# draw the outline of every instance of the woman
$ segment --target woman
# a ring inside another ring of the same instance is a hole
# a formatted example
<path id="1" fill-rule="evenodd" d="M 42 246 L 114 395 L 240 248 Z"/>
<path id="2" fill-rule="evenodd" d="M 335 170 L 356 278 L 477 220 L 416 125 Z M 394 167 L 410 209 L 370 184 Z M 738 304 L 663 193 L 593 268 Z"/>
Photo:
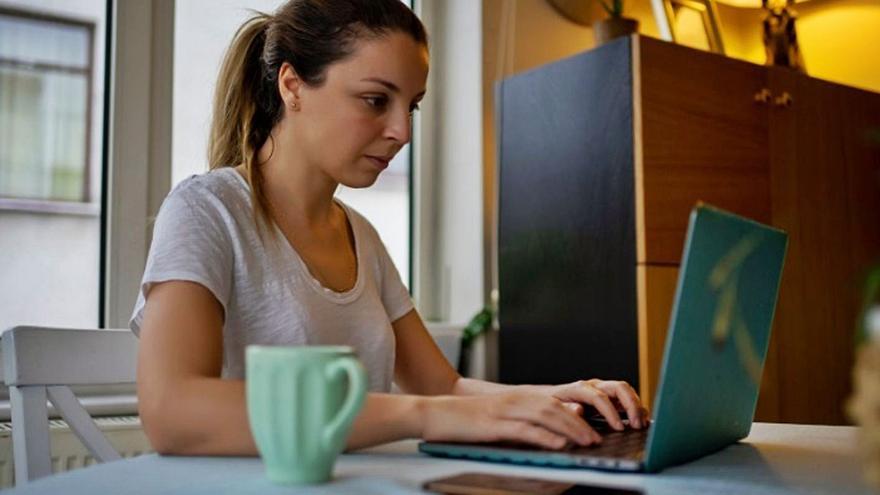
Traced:
<path id="1" fill-rule="evenodd" d="M 210 147 L 210 173 L 185 179 L 167 197 L 156 220 L 153 242 L 130 327 L 139 335 L 138 394 L 144 429 L 155 449 L 163 454 L 242 455 L 258 453 L 248 427 L 243 376 L 245 345 L 347 344 L 355 347 L 369 374 L 369 394 L 349 436 L 346 447 L 353 449 L 404 438 L 455 441 L 521 441 L 556 450 L 570 443 L 586 445 L 602 441 L 580 416 L 583 403 L 595 407 L 616 429 L 624 428 L 617 409 L 627 411 L 632 427 L 642 428 L 647 417 L 634 390 L 627 383 L 593 380 L 557 386 L 508 386 L 460 377 L 448 364 L 428 334 L 375 230 L 363 217 L 333 197 L 337 186 L 368 187 L 411 137 L 411 117 L 424 93 L 428 70 L 427 39 L 422 23 L 398 0 L 291 0 L 271 16 L 259 15 L 241 26 L 227 54 L 217 84 Z M 406 394 L 389 394 L 392 378 Z"/>

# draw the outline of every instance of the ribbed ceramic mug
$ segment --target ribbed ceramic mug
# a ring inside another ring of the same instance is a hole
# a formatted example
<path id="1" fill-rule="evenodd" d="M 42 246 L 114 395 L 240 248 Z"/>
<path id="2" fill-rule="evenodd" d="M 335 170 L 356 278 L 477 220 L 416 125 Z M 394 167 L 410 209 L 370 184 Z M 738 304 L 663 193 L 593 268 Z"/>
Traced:
<path id="1" fill-rule="evenodd" d="M 270 480 L 282 484 L 309 484 L 326 482 L 331 478 L 335 460 L 344 448 L 348 432 L 365 399 L 367 385 L 366 372 L 355 356 L 352 348 L 344 346 L 310 346 L 292 347 L 248 346 L 246 350 L 246 393 L 250 427 Z"/>

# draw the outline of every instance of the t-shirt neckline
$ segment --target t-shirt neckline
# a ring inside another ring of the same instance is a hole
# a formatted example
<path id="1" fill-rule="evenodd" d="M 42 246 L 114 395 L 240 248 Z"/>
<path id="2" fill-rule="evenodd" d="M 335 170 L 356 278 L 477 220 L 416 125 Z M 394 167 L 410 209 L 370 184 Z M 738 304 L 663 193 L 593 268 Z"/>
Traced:
<path id="1" fill-rule="evenodd" d="M 314 276 L 303 259 L 295 248 L 291 245 L 274 221 L 272 225 L 274 234 L 282 240 L 282 247 L 294 261 L 297 268 L 314 291 L 331 301 L 342 304 L 356 300 L 363 288 L 364 273 L 361 236 L 357 225 L 354 221 L 352 211 L 346 204 L 337 198 L 333 198 L 335 202 L 342 208 L 352 232 L 354 242 L 357 271 L 355 284 L 348 290 L 339 292 L 325 286 L 318 280 Z M 243 187 L 247 195 L 249 203 L 253 209 L 250 186 L 245 178 L 233 167 L 223 167 L 230 169 L 230 173 L 234 175 L 238 184 Z"/>

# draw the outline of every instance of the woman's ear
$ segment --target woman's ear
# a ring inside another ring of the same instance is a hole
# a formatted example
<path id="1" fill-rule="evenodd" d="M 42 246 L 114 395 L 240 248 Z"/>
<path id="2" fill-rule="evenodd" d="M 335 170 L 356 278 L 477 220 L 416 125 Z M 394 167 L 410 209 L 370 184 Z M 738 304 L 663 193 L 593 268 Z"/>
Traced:
<path id="1" fill-rule="evenodd" d="M 279 69 L 278 80 L 278 88 L 280 96 L 286 107 L 292 110 L 298 110 L 300 105 L 300 91 L 303 83 L 290 63 L 284 62 Z"/>

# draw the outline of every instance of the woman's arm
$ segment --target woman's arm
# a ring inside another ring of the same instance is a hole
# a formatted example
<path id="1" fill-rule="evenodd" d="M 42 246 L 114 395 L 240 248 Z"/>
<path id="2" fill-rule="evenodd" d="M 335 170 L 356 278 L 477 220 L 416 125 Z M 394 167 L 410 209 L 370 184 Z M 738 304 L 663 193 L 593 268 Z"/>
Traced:
<path id="1" fill-rule="evenodd" d="M 138 405 L 145 432 L 156 452 L 167 454 L 207 454 L 252 455 L 257 452 L 247 422 L 244 381 L 240 380 L 221 380 L 223 311 L 221 305 L 204 286 L 192 282 L 171 281 L 154 285 L 147 296 L 140 336 L 137 377 Z"/>
<path id="2" fill-rule="evenodd" d="M 194 282 L 173 281 L 156 284 L 148 294 L 140 339 L 138 365 L 138 404 L 145 431 L 155 451 L 164 454 L 187 455 L 256 455 L 257 451 L 248 423 L 244 380 L 221 380 L 223 315 L 221 305 L 206 288 Z M 388 394 L 368 394 L 364 407 L 356 420 L 349 438 L 349 448 L 357 448 L 405 438 L 421 437 L 423 427 L 423 398 Z"/>
<path id="3" fill-rule="evenodd" d="M 193 282 L 171 281 L 155 285 L 148 295 L 142 327 L 138 361 L 138 388 L 139 408 L 145 432 L 156 451 L 162 454 L 187 455 L 255 455 L 257 451 L 248 423 L 244 380 L 221 380 L 222 354 L 222 307 L 206 288 Z M 522 441 L 548 448 L 560 448 L 568 442 L 587 444 L 600 441 L 599 437 L 558 399 L 524 390 L 514 392 L 472 397 L 369 394 L 348 438 L 347 448 L 354 449 L 406 438 L 453 441 Z M 437 374 L 424 369 L 443 383 L 433 390 L 449 389 L 457 380 L 454 370 L 448 368 Z M 420 384 L 421 380 L 409 380 L 410 384 Z"/>
<path id="4" fill-rule="evenodd" d="M 647 424 L 647 412 L 641 405 L 639 397 L 632 387 L 621 381 L 586 380 L 562 385 L 507 385 L 461 377 L 445 358 L 429 333 L 416 310 L 413 310 L 393 323 L 397 347 L 395 369 L 395 382 L 407 393 L 431 395 L 448 394 L 463 396 L 473 396 L 518 393 L 522 392 L 553 397 L 569 404 L 574 412 L 579 414 L 583 411 L 581 404 L 593 405 L 614 427 L 623 428 L 618 410 L 625 410 L 634 427 L 639 428 Z"/>
<path id="5" fill-rule="evenodd" d="M 223 308 L 207 289 L 195 282 L 171 281 L 154 285 L 148 295 L 140 337 L 138 364 L 138 404 L 145 432 L 155 450 L 161 454 L 182 455 L 256 455 L 257 451 L 248 422 L 244 380 L 221 380 Z M 559 448 L 568 440 L 584 443 L 596 440 L 573 420 L 573 415 L 557 408 L 555 402 L 522 395 L 500 395 L 488 399 L 381 394 L 370 393 L 350 432 L 347 447 L 355 449 L 406 438 L 473 441 L 520 440 L 551 448 Z"/>

